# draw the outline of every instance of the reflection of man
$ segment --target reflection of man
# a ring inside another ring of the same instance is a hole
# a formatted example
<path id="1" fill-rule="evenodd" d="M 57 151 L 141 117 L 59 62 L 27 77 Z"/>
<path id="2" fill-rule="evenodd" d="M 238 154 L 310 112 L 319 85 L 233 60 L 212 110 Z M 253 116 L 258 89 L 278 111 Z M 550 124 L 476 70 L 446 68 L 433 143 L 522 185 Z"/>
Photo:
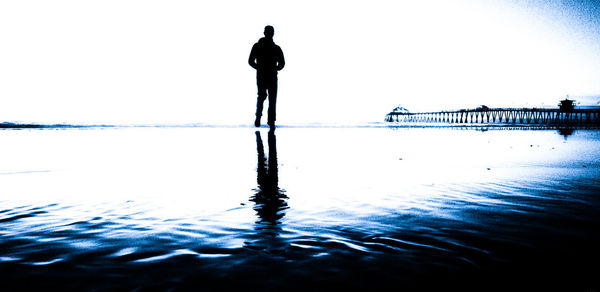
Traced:
<path id="1" fill-rule="evenodd" d="M 256 130 L 257 152 L 258 156 L 257 175 L 258 191 L 251 199 L 255 204 L 254 208 L 259 216 L 260 222 L 275 224 L 285 215 L 284 210 L 288 208 L 285 200 L 288 197 L 284 195 L 284 191 L 279 189 L 278 184 L 278 170 L 277 161 L 276 138 L 274 129 L 270 129 L 268 137 L 268 158 L 266 160 L 260 132 Z"/>
<path id="2" fill-rule="evenodd" d="M 249 58 L 249 63 L 253 68 L 257 70 L 257 78 L 258 96 L 255 126 L 259 127 L 263 109 L 263 104 L 268 94 L 269 101 L 268 118 L 268 126 L 274 127 L 276 118 L 276 114 L 277 78 L 277 72 L 283 69 L 285 63 L 283 54 L 281 48 L 273 42 L 274 30 L 273 26 L 266 26 L 264 30 L 265 37 L 261 38 L 257 43 L 253 45 Z"/>

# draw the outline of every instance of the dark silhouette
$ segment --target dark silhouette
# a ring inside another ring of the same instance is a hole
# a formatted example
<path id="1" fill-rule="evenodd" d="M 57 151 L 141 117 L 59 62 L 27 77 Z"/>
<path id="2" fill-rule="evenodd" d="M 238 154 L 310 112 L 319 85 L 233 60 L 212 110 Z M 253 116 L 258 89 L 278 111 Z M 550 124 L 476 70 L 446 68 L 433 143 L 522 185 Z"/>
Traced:
<path id="1" fill-rule="evenodd" d="M 258 186 L 255 193 L 249 198 L 254 204 L 253 208 L 256 212 L 258 217 L 255 223 L 255 229 L 256 233 L 249 235 L 245 243 L 248 248 L 274 254 L 282 254 L 288 245 L 286 241 L 279 236 L 282 232 L 280 221 L 285 215 L 285 210 L 289 208 L 286 202 L 287 198 L 283 190 L 279 189 L 278 184 L 278 173 L 276 143 L 274 128 L 271 128 L 268 135 L 268 157 L 266 159 L 260 132 L 256 131 L 257 154 L 258 158 L 257 167 L 257 180 Z"/>
<path id="2" fill-rule="evenodd" d="M 564 127 L 558 127 L 557 129 L 559 134 L 563 136 L 565 141 L 566 141 L 568 137 L 572 135 L 574 133 L 575 129 L 571 127 L 567 127 L 563 128 Z"/>
<path id="3" fill-rule="evenodd" d="M 277 77 L 278 71 L 283 69 L 285 64 L 283 53 L 280 47 L 273 42 L 274 30 L 273 26 L 266 26 L 264 30 L 264 37 L 253 45 L 249 58 L 249 62 L 250 66 L 257 70 L 257 79 L 258 95 L 256 115 L 255 126 L 259 127 L 263 109 L 263 104 L 268 95 L 269 100 L 268 119 L 268 125 L 274 128 L 276 117 Z"/>
<path id="4" fill-rule="evenodd" d="M 257 165 L 257 179 L 258 187 L 257 192 L 251 199 L 255 204 L 254 209 L 257 213 L 259 217 L 258 223 L 265 223 L 269 225 L 276 225 L 279 221 L 285 215 L 284 210 L 288 208 L 286 201 L 287 197 L 284 193 L 284 191 L 279 189 L 278 184 L 278 168 L 276 144 L 276 137 L 273 128 L 268 133 L 268 160 L 265 156 L 262 139 L 259 131 L 255 132 L 256 136 L 258 160 Z"/>

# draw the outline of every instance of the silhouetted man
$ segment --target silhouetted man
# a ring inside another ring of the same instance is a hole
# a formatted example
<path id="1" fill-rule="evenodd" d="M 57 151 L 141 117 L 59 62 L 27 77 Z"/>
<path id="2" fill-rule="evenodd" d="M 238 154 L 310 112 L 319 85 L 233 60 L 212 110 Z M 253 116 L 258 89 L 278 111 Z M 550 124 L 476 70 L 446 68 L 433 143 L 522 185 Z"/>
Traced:
<path id="1" fill-rule="evenodd" d="M 283 69 L 285 63 L 283 53 L 280 47 L 273 42 L 274 28 L 271 26 L 266 26 L 264 30 L 265 37 L 261 38 L 252 48 L 249 59 L 250 66 L 257 70 L 257 78 L 258 96 L 255 126 L 259 127 L 263 109 L 263 104 L 267 96 L 269 97 L 268 124 L 270 127 L 274 127 L 276 118 L 277 75 L 278 71 Z"/>

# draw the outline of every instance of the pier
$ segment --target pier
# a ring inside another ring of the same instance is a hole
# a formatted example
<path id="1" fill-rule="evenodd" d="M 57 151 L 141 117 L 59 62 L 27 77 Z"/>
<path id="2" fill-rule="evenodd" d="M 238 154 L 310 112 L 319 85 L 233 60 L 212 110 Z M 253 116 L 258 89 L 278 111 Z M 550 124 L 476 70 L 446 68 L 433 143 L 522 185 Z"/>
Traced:
<path id="1" fill-rule="evenodd" d="M 596 125 L 600 124 L 600 108 L 568 109 L 570 110 L 556 109 L 518 108 L 486 108 L 450 111 L 412 113 L 408 112 L 391 112 L 386 115 L 385 121 L 389 122 L 412 123 L 435 123 L 468 124 L 524 124 L 531 125 L 535 124 L 544 125 Z"/>

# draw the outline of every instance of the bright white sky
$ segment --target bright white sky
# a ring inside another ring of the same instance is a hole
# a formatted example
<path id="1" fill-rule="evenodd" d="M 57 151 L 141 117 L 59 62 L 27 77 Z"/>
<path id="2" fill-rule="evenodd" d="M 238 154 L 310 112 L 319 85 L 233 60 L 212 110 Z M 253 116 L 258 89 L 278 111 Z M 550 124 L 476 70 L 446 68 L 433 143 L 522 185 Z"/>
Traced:
<path id="1" fill-rule="evenodd" d="M 110 1 L 24 1 L 0 1 L 0 121 L 63 123 L 172 123 L 250 124 L 253 120 L 256 100 L 255 71 L 246 64 L 250 48 L 262 35 L 263 27 L 268 24 L 275 26 L 275 42 L 281 46 L 286 58 L 286 68 L 279 74 L 278 123 L 345 123 L 382 121 L 386 113 L 399 104 L 412 111 L 473 108 L 483 104 L 494 107 L 554 105 L 567 94 L 574 96 L 600 96 L 600 8 L 596 1 L 563 5 L 564 1 L 373 1 Z"/>

